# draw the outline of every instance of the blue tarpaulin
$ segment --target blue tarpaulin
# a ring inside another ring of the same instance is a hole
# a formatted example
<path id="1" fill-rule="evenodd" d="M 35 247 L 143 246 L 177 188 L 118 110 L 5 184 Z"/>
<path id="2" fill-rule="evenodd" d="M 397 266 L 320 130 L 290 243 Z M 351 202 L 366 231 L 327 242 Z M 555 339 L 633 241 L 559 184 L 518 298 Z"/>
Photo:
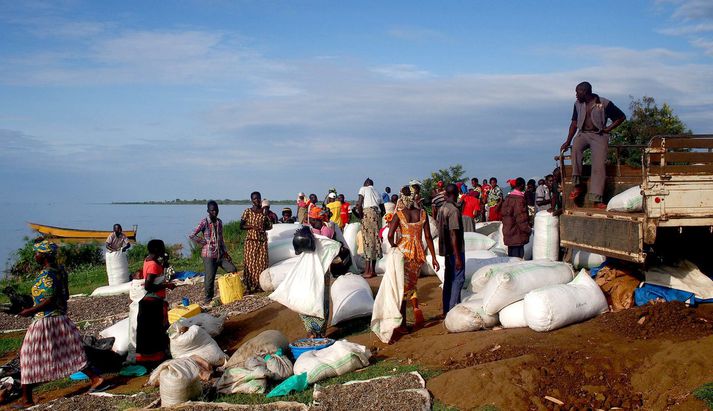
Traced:
<path id="1" fill-rule="evenodd" d="M 183 280 L 199 276 L 203 276 L 206 275 L 202 272 L 184 271 L 179 271 L 181 272 L 176 272 L 173 274 L 171 278 L 174 279 L 179 280 Z"/>

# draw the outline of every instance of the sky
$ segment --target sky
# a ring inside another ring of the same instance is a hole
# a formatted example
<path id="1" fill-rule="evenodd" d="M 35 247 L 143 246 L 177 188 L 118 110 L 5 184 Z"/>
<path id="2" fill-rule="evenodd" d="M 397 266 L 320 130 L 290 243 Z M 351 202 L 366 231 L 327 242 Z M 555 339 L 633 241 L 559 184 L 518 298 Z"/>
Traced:
<path id="1" fill-rule="evenodd" d="M 650 96 L 671 106 L 694 133 L 713 133 L 713 0 L 647 0 L 582 2 L 560 1 L 258 1 L 186 0 L 169 2 L 0 0 L 0 176 L 4 201 L 68 201 L 93 202 L 217 198 L 246 199 L 254 189 L 273 199 L 292 199 L 299 191 L 324 194 L 331 186 L 353 198 L 367 176 L 379 187 L 397 186 L 460 162 L 470 177 L 535 177 L 549 173 L 555 165 L 553 158 L 566 137 L 577 82 L 587 81 L 626 112 L 632 97 Z"/>

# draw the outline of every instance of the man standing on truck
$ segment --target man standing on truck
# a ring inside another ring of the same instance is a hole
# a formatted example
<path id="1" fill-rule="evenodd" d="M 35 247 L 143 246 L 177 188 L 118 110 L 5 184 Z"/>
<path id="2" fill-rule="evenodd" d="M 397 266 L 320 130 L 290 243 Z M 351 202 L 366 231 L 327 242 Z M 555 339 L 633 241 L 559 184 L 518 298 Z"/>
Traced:
<path id="1" fill-rule="evenodd" d="M 565 152 L 569 147 L 576 133 L 576 138 L 572 147 L 572 172 L 573 184 L 576 186 L 580 184 L 583 152 L 588 146 L 591 150 L 591 161 L 592 167 L 588 195 L 597 208 L 604 208 L 603 195 L 606 176 L 605 162 L 607 158 L 609 134 L 626 119 L 625 114 L 609 100 L 592 93 L 592 85 L 588 82 L 582 82 L 576 86 L 576 99 L 568 135 L 566 141 L 561 147 L 561 152 Z M 573 191 L 571 196 L 577 196 L 578 192 Z M 607 126 L 607 120 L 612 120 L 611 124 Z"/>

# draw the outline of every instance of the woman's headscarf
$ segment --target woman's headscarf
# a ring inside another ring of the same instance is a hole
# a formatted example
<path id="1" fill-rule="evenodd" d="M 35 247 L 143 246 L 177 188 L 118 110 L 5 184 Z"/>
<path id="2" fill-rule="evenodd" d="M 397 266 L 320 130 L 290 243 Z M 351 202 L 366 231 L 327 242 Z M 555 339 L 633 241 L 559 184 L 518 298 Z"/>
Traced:
<path id="1" fill-rule="evenodd" d="M 406 209 L 411 208 L 411 207 L 414 203 L 414 189 L 410 187 L 410 195 L 405 195 L 403 192 L 403 187 L 402 189 L 399 193 L 399 199 L 397 202 L 397 210 Z"/>
<path id="2" fill-rule="evenodd" d="M 38 253 L 47 254 L 52 256 L 56 255 L 58 248 L 56 244 L 47 240 L 43 240 L 43 241 L 35 243 L 33 246 L 34 253 Z"/>
<path id="3" fill-rule="evenodd" d="M 323 211 L 320 207 L 314 206 L 315 207 L 311 207 L 308 214 L 309 218 L 317 220 L 319 220 L 323 219 Z"/>

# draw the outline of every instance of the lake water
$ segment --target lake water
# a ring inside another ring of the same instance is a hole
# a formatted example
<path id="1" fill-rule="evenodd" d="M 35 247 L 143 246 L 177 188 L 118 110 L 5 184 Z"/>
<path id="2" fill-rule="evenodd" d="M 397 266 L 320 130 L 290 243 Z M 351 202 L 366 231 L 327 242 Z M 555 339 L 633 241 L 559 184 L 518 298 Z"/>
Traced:
<path id="1" fill-rule="evenodd" d="M 11 266 L 14 251 L 22 245 L 24 236 L 33 237 L 37 235 L 28 227 L 27 222 L 71 228 L 102 230 L 111 230 L 114 223 L 120 223 L 125 230 L 130 230 L 132 225 L 138 225 L 138 233 L 137 240 L 144 243 L 151 239 L 158 238 L 169 244 L 180 243 L 184 245 L 184 254 L 188 249 L 189 241 L 186 237 L 206 214 L 206 205 L 128 205 L 69 203 L 6 203 L 0 203 L 0 266 L 3 272 Z M 221 205 L 219 217 L 225 222 L 239 219 L 246 205 Z"/>

